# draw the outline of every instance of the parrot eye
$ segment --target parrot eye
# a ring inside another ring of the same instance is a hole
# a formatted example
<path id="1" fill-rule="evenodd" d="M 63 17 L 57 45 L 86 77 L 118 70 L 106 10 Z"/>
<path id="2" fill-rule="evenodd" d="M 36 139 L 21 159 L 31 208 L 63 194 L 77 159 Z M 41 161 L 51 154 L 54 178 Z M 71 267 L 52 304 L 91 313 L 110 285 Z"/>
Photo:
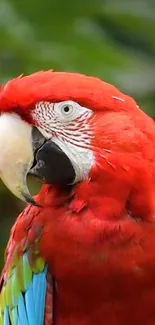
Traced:
<path id="1" fill-rule="evenodd" d="M 74 181 L 75 183 L 81 181 L 79 180 L 87 179 L 90 169 L 94 162 L 94 157 L 93 152 L 90 148 L 91 139 L 93 135 L 93 131 L 88 121 L 93 115 L 93 111 L 86 107 L 80 105 L 79 103 L 72 100 L 64 100 L 66 101 L 56 102 L 41 101 L 36 103 L 34 110 L 32 110 L 32 115 L 33 121 L 36 121 L 37 128 L 46 140 L 45 144 L 37 151 L 35 163 L 46 159 L 40 156 L 44 154 L 47 160 L 47 165 L 49 166 L 48 173 L 48 179 L 56 166 L 57 171 L 54 175 L 60 174 L 59 163 L 62 167 L 62 162 L 66 163 L 69 167 L 69 171 L 73 172 L 73 168 L 75 174 Z M 33 168 L 33 174 L 36 167 L 35 165 Z M 65 176 L 64 169 L 62 169 L 64 177 Z M 55 152 L 56 156 L 52 156 Z M 39 173 L 43 174 L 43 170 Z M 74 178 L 69 175 L 69 178 Z M 49 149 L 52 154 L 49 153 Z"/>
<path id="2" fill-rule="evenodd" d="M 64 104 L 61 108 L 61 113 L 65 116 L 67 116 L 73 113 L 74 107 L 72 105 L 68 104 Z"/>
<path id="3" fill-rule="evenodd" d="M 81 107 L 78 103 L 71 101 L 67 101 L 63 102 L 54 104 L 55 115 L 56 114 L 58 118 L 58 119 L 63 121 L 66 122 L 70 121 L 77 118 L 82 113 L 81 110 L 82 109 Z"/>
<path id="4" fill-rule="evenodd" d="M 68 106 L 66 106 L 63 108 L 65 113 L 68 113 L 70 109 L 70 107 Z"/>
<path id="5" fill-rule="evenodd" d="M 62 128 L 64 122 L 66 126 L 67 124 L 71 122 L 78 119 L 79 121 L 83 121 L 85 123 L 88 118 L 92 115 L 92 111 L 89 109 L 78 104 L 78 103 L 71 100 L 60 102 L 55 103 L 45 102 L 38 102 L 36 105 L 35 109 L 32 113 L 32 117 L 43 130 L 52 131 L 56 126 L 58 122 L 62 123 Z M 75 128 L 77 129 L 79 125 L 75 124 Z M 59 125 L 60 129 L 61 125 Z"/>

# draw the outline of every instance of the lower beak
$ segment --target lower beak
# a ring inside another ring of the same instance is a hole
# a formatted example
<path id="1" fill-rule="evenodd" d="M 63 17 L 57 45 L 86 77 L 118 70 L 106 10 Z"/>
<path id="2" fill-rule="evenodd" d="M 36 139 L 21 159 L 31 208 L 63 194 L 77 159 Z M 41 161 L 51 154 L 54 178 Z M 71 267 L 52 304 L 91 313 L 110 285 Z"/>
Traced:
<path id="1" fill-rule="evenodd" d="M 75 178 L 75 171 L 68 157 L 54 141 L 45 139 L 38 129 L 33 127 L 19 118 L 19 116 L 12 114 L 1 114 L 0 119 L 0 177 L 5 184 L 12 193 L 19 198 L 34 205 L 38 205 L 33 199 L 30 194 L 26 183 L 27 175 L 28 174 L 48 184 L 60 184 L 65 185 L 73 183 Z"/>

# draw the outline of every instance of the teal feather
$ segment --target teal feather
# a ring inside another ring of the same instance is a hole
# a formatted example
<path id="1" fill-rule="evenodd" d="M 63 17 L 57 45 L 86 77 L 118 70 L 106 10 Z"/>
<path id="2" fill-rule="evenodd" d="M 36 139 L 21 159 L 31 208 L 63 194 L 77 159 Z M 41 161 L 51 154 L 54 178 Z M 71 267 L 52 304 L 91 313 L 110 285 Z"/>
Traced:
<path id="1" fill-rule="evenodd" d="M 21 321 L 20 320 L 19 318 L 18 321 L 17 325 L 22 325 Z"/>
<path id="2" fill-rule="evenodd" d="M 4 312 L 4 325 L 10 325 L 9 316 L 8 307 L 5 307 Z M 2 323 L 2 325 L 3 325 L 3 324 Z"/>
<path id="3" fill-rule="evenodd" d="M 28 253 L 27 252 L 17 260 L 15 265 L 12 270 L 9 271 L 9 275 L 6 282 L 3 286 L 2 290 L 0 294 L 0 325 L 43 325 L 44 321 L 44 314 L 46 291 L 46 280 L 47 268 L 43 260 L 39 257 L 34 261 L 33 270 L 29 262 Z"/>
<path id="4" fill-rule="evenodd" d="M 35 312 L 34 306 L 33 293 L 33 289 L 32 282 L 25 294 L 25 301 L 27 313 L 29 324 L 30 325 L 36 324 L 36 317 L 37 319 Z"/>
<path id="5" fill-rule="evenodd" d="M 34 301 L 35 314 L 37 315 L 37 321 L 39 325 L 40 323 L 43 318 L 44 312 L 44 308 L 46 292 L 45 293 L 46 287 L 46 273 L 47 269 L 45 266 L 45 270 L 44 274 L 43 272 L 39 274 L 38 273 L 37 280 L 35 275 L 33 278 L 33 293 L 35 298 Z M 43 303 L 44 300 L 44 303 L 40 304 L 40 299 Z M 36 292 L 36 288 L 37 286 L 37 290 Z"/>
<path id="6" fill-rule="evenodd" d="M 25 305 L 24 299 L 22 293 L 20 293 L 18 304 L 18 315 L 19 313 L 18 323 L 24 322 L 23 323 L 23 324 L 28 325 L 29 325 L 28 321 L 27 316 Z"/>

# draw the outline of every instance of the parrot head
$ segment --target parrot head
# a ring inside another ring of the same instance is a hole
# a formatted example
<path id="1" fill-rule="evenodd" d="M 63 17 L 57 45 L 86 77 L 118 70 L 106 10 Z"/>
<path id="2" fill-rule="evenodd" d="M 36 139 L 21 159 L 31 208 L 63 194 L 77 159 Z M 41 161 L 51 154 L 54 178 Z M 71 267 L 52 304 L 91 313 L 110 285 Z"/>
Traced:
<path id="1" fill-rule="evenodd" d="M 92 196 L 98 190 L 98 196 L 108 204 L 104 206 L 115 206 L 115 211 L 121 212 L 124 208 L 128 207 L 128 211 L 134 210 L 134 216 L 141 217 L 146 214 L 151 215 L 154 208 L 155 167 L 154 163 L 155 153 L 155 130 L 154 121 L 141 111 L 134 100 L 120 92 L 117 88 L 97 78 L 75 73 L 43 71 L 26 76 L 20 76 L 8 82 L 1 87 L 0 96 L 0 177 L 13 194 L 23 200 L 37 205 L 29 193 L 26 181 L 28 173 L 48 184 L 71 187 L 86 183 L 88 185 L 83 188 L 83 196 L 90 194 L 88 184 L 93 184 Z"/>

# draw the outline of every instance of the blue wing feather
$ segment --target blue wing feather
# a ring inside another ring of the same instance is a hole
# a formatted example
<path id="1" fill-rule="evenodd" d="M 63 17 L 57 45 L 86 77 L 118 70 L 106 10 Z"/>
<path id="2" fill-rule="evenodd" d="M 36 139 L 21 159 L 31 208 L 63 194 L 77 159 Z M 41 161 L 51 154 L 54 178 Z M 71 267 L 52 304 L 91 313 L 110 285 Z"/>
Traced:
<path id="1" fill-rule="evenodd" d="M 14 292 L 15 288 L 14 288 L 16 281 L 17 277 L 16 270 L 14 269 L 11 276 L 10 281 L 12 289 L 11 291 L 13 306 L 11 310 L 9 305 L 5 306 L 2 317 L 2 325 L 44 325 L 44 316 L 45 302 L 47 282 L 46 278 L 47 272 L 47 268 L 45 265 L 41 272 L 37 273 L 32 272 L 32 276 L 31 281 L 28 286 L 26 280 L 25 280 L 24 284 L 24 292 L 20 292 L 19 296 L 15 298 Z M 23 265 L 29 263 L 26 255 L 23 258 Z M 26 279 L 26 275 L 25 273 L 24 279 Z"/>
<path id="2" fill-rule="evenodd" d="M 9 312 L 7 307 L 5 307 L 4 312 L 4 325 L 10 325 L 9 316 Z"/>
<path id="3" fill-rule="evenodd" d="M 20 320 L 19 318 L 18 321 L 17 325 L 22 325 L 21 321 Z"/>
<path id="4" fill-rule="evenodd" d="M 33 277 L 33 287 L 34 301 L 35 315 L 37 315 L 37 324 L 41 324 L 42 319 L 44 319 L 44 308 L 45 304 L 46 288 L 46 276 L 47 268 L 45 265 L 45 272 L 44 272 L 37 274 L 37 278 L 36 275 L 36 273 Z M 41 301 L 42 303 L 39 302 Z"/>
<path id="5" fill-rule="evenodd" d="M 34 306 L 33 293 L 33 284 L 31 283 L 28 289 L 25 294 L 25 303 L 27 314 L 29 325 L 33 325 L 38 323 L 36 323 L 36 318 Z M 42 301 L 39 302 L 42 304 Z"/>
<path id="6" fill-rule="evenodd" d="M 18 321 L 18 325 L 22 322 L 25 325 L 29 325 L 28 321 L 27 316 L 25 305 L 24 299 L 22 293 L 21 293 L 19 297 L 18 306 L 18 314 L 19 316 Z"/>

